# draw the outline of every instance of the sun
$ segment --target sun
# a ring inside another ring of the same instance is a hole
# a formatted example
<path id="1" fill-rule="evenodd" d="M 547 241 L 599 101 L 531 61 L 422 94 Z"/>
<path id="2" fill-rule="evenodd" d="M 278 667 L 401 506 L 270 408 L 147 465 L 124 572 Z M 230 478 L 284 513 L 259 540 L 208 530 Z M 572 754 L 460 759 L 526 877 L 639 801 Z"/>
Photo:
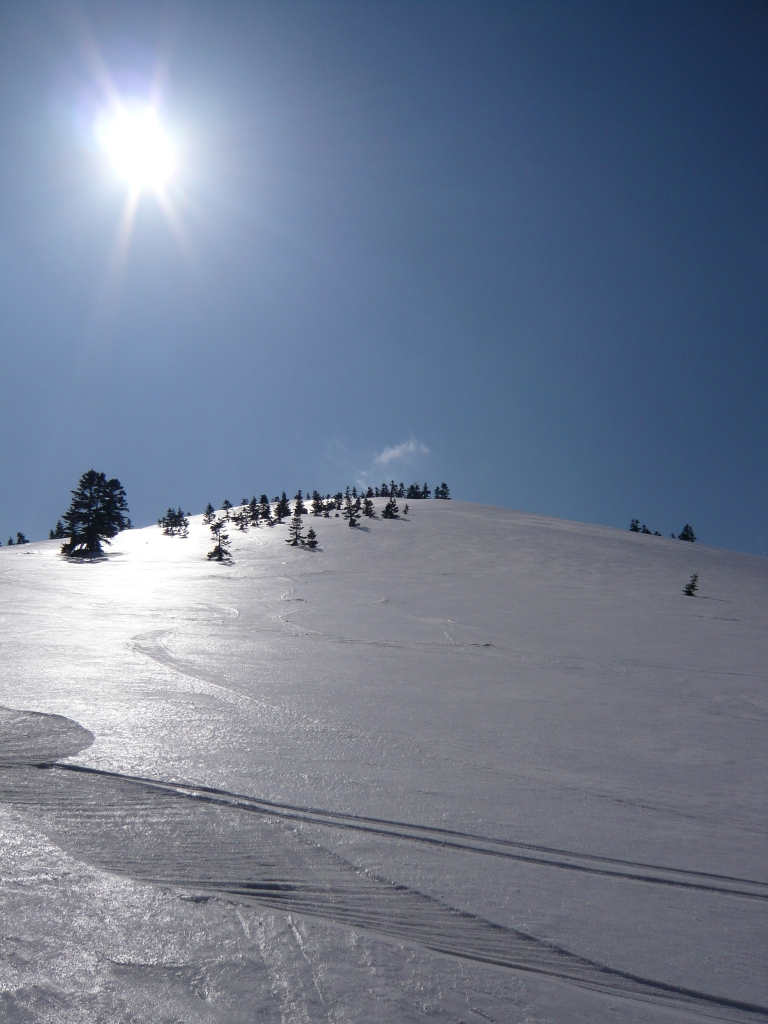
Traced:
<path id="1" fill-rule="evenodd" d="M 150 105 L 134 104 L 120 106 L 101 117 L 96 123 L 96 138 L 117 175 L 129 185 L 131 191 L 138 192 L 147 189 L 161 192 L 173 176 L 177 163 L 175 150 L 161 123 L 156 109 Z"/>

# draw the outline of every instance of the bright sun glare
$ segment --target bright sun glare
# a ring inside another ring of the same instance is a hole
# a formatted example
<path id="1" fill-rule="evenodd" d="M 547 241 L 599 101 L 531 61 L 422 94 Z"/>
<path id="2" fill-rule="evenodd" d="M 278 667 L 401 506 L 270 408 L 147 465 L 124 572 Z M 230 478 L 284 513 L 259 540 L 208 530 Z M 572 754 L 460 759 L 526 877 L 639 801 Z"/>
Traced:
<path id="1" fill-rule="evenodd" d="M 159 191 L 168 183 L 176 167 L 176 156 L 172 145 L 164 131 L 155 109 L 150 106 L 120 107 L 101 118 L 96 127 L 97 137 L 105 153 L 118 175 L 135 191 L 147 188 Z"/>

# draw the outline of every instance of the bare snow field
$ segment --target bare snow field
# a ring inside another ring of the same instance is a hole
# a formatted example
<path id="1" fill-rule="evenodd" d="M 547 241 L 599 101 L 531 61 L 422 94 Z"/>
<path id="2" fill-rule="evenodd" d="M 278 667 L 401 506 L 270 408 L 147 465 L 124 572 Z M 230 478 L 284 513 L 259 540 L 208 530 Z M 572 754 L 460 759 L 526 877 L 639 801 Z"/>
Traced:
<path id="1" fill-rule="evenodd" d="M 234 565 L 208 563 L 210 533 L 195 516 L 188 540 L 166 537 L 155 527 L 122 533 L 101 562 L 66 562 L 56 541 L 0 549 L 0 1022 L 161 1024 L 452 1022 L 576 1022 L 768 1021 L 768 858 L 766 800 L 768 621 L 768 560 L 691 544 L 452 501 L 416 501 L 407 520 L 373 521 L 354 531 L 341 519 L 312 519 L 321 545 L 315 552 L 286 545 L 287 527 L 231 530 Z M 696 599 L 681 594 L 693 570 L 701 574 Z"/>

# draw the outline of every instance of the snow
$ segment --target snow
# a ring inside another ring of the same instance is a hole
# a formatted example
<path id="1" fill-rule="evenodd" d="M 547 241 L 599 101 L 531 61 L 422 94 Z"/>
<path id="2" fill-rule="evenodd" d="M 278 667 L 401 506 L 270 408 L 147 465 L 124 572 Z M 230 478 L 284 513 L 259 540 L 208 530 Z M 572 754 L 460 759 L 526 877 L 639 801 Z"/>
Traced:
<path id="1" fill-rule="evenodd" d="M 193 516 L 188 539 L 164 537 L 156 527 L 122 533 L 100 562 L 66 562 L 56 541 L 0 549 L 0 943 L 0 1020 L 172 1022 L 631 1021 L 768 1020 L 766 829 L 768 559 L 461 502 L 413 501 L 408 519 L 369 522 L 353 531 L 343 519 L 312 519 L 321 545 L 315 552 L 286 545 L 287 526 L 231 531 L 233 565 L 209 563 L 210 532 Z M 700 573 L 697 598 L 681 594 L 693 571 Z"/>

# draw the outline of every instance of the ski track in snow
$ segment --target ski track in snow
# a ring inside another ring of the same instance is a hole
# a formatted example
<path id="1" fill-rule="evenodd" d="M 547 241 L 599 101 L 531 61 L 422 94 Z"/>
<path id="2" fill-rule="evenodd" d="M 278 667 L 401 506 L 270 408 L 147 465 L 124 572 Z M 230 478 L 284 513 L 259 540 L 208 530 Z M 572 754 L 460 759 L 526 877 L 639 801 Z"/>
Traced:
<path id="1" fill-rule="evenodd" d="M 768 885 L 754 881 L 647 865 L 508 842 L 454 831 L 267 802 L 216 789 L 128 776 L 60 762 L 55 757 L 73 753 L 92 742 L 91 734 L 66 718 L 3 710 L 3 763 L 0 767 L 0 801 L 29 816 L 42 831 L 70 854 L 99 868 L 139 881 L 272 908 L 288 915 L 304 915 L 371 932 L 449 956 L 560 979 L 617 998 L 636 999 L 688 1010 L 719 1020 L 768 1020 L 768 1008 L 646 978 L 599 963 L 534 937 L 455 908 L 431 896 L 357 868 L 336 853 L 299 834 L 296 822 L 360 830 L 492 856 L 508 856 L 550 866 L 605 873 L 628 881 L 698 888 L 723 897 L 767 899 Z M 319 1020 L 326 1016 L 322 994 L 296 928 L 288 918 L 310 981 L 302 984 L 302 993 L 313 992 L 314 1006 L 306 1004 L 296 1019 Z"/>

